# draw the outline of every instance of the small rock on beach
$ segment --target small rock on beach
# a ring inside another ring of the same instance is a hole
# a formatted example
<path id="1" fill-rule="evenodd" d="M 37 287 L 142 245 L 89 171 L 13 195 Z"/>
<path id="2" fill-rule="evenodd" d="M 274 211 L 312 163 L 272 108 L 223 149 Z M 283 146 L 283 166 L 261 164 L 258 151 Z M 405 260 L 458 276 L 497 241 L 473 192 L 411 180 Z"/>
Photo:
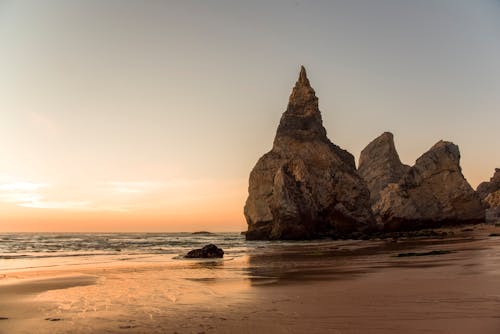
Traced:
<path id="1" fill-rule="evenodd" d="M 224 251 L 220 248 L 213 244 L 209 244 L 200 249 L 195 249 L 188 252 L 185 256 L 185 258 L 222 258 L 224 254 Z"/>

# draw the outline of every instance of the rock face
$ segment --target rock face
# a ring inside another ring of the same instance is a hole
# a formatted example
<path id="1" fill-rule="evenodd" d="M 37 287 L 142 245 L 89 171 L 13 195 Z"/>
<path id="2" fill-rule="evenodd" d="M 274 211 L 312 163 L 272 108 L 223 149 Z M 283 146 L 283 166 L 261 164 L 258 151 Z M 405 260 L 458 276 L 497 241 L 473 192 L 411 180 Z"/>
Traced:
<path id="1" fill-rule="evenodd" d="M 244 210 L 248 226 L 246 238 L 250 240 L 261 239 L 307 239 L 325 236 L 341 235 L 366 229 L 372 225 L 373 217 L 370 208 L 368 189 L 356 170 L 353 155 L 333 144 L 327 137 L 318 106 L 318 100 L 302 66 L 298 80 L 290 96 L 288 106 L 281 118 L 274 141 L 272 150 L 260 158 L 250 175 L 249 186 L 249 194 Z"/>
<path id="2" fill-rule="evenodd" d="M 481 199 L 484 200 L 490 194 L 499 190 L 500 190 L 500 168 L 496 168 L 495 171 L 494 175 L 491 177 L 489 182 L 483 182 L 479 184 L 476 191 Z"/>
<path id="3" fill-rule="evenodd" d="M 484 202 L 491 208 L 493 208 L 500 207 L 500 190 L 497 190 L 497 191 L 490 193 L 485 197 Z"/>
<path id="4" fill-rule="evenodd" d="M 381 191 L 380 198 L 372 207 L 379 220 L 384 223 L 386 228 L 391 229 L 428 227 L 445 224 L 468 223 L 485 221 L 485 210 L 478 196 L 471 187 L 462 174 L 459 163 L 460 155 L 458 147 L 451 142 L 439 141 L 428 152 L 424 153 L 398 182 L 390 184 Z"/>
<path id="5" fill-rule="evenodd" d="M 483 202 L 488 208 L 486 212 L 486 218 L 487 222 L 491 222 L 496 223 L 500 221 L 500 168 L 496 168 L 493 176 L 489 182 L 483 182 L 478 186 L 476 191 L 479 196 L 483 201 Z"/>
<path id="6" fill-rule="evenodd" d="M 410 167 L 401 163 L 400 159 L 394 144 L 393 134 L 389 132 L 385 132 L 368 144 L 362 151 L 360 155 L 358 172 L 365 181 L 370 191 L 371 204 L 376 203 L 380 197 L 380 193 L 388 184 L 397 182 L 409 171 Z"/>
<path id="7" fill-rule="evenodd" d="M 500 190 L 495 191 L 489 194 L 485 197 L 484 202 L 488 207 L 486 211 L 486 221 L 489 223 L 496 223 L 500 222 Z"/>
<path id="8" fill-rule="evenodd" d="M 200 249 L 196 249 L 189 251 L 185 257 L 186 258 L 222 258 L 224 254 L 224 251 L 220 248 L 213 244 L 209 244 Z"/>

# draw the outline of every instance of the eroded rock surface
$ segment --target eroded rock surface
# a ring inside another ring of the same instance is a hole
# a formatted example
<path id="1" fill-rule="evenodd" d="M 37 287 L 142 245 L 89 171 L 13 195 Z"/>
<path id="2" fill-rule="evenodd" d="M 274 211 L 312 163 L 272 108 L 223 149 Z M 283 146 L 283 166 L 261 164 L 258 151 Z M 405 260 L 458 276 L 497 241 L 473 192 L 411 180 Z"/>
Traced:
<path id="1" fill-rule="evenodd" d="M 283 114 L 276 134 L 272 150 L 260 158 L 250 175 L 249 192 L 244 211 L 248 226 L 246 239 L 306 239 L 324 236 L 344 235 L 349 233 L 368 229 L 373 223 L 368 189 L 356 170 L 353 155 L 333 144 L 327 137 L 318 105 L 318 99 L 307 78 L 305 70 L 302 66 L 298 80 L 291 94 L 287 109 Z"/>
<path id="2" fill-rule="evenodd" d="M 500 207 L 500 190 L 497 190 L 497 191 L 490 193 L 485 197 L 484 202 L 491 208 L 493 208 Z"/>
<path id="3" fill-rule="evenodd" d="M 494 175 L 490 178 L 490 181 L 486 181 L 479 184 L 476 191 L 481 199 L 485 200 L 488 195 L 495 192 L 500 190 L 500 168 L 496 168 L 495 171 Z"/>
<path id="4" fill-rule="evenodd" d="M 402 163 L 396 150 L 394 143 L 393 134 L 389 132 L 385 132 L 368 144 L 362 151 L 360 155 L 358 172 L 365 181 L 370 191 L 371 203 L 373 204 L 379 200 L 381 191 L 389 184 L 398 182 L 402 177 L 411 167 Z"/>
<path id="5" fill-rule="evenodd" d="M 485 211 L 479 197 L 474 191 L 462 174 L 460 164 L 460 155 L 458 146 L 450 142 L 440 141 L 427 152 L 425 152 L 398 182 L 390 184 L 381 191 L 379 200 L 374 204 L 373 209 L 378 218 L 388 229 L 415 228 L 447 224 L 482 222 L 485 217 Z"/>
<path id="6" fill-rule="evenodd" d="M 486 211 L 486 221 L 489 223 L 499 223 L 500 221 L 500 190 L 496 191 L 488 194 L 483 201 L 488 207 Z"/>
<path id="7" fill-rule="evenodd" d="M 490 181 L 483 182 L 478 186 L 476 191 L 479 196 L 487 207 L 486 214 L 486 221 L 492 223 L 496 223 L 500 222 L 500 168 L 496 168 L 494 175 L 490 179 Z"/>

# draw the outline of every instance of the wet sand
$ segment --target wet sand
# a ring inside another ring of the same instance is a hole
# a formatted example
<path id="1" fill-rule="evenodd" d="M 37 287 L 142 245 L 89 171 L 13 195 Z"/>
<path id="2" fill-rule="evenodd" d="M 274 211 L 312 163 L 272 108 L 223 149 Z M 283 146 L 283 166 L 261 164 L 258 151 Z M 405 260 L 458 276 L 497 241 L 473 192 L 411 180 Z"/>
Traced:
<path id="1" fill-rule="evenodd" d="M 248 252 L 245 256 L 228 260 L 202 260 L 155 261 L 77 266 L 55 269 L 0 273 L 0 323 L 0 333 L 284 333 L 500 333 L 500 237 L 490 237 L 490 233 L 500 233 L 500 227 L 480 225 L 467 232 L 463 227 L 454 229 L 445 237 L 406 239 L 332 241 L 292 244 L 271 243 Z M 435 255 L 398 257 L 398 254 L 438 251 L 448 251 Z"/>

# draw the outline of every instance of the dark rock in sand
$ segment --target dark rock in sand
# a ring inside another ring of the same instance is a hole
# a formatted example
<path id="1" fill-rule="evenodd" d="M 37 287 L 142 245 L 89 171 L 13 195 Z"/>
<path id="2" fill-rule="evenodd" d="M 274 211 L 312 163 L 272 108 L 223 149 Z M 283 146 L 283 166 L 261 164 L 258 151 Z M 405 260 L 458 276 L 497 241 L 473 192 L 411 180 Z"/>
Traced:
<path id="1" fill-rule="evenodd" d="M 402 177 L 410 168 L 410 166 L 404 165 L 400 160 L 394 144 L 393 134 L 389 132 L 385 132 L 368 144 L 362 151 L 360 155 L 358 172 L 365 181 L 370 191 L 371 205 L 379 200 L 381 191 L 389 184 L 398 182 Z"/>
<path id="2" fill-rule="evenodd" d="M 6 317 L 0 317 L 0 320 L 7 320 L 10 318 Z"/>
<path id="3" fill-rule="evenodd" d="M 224 251 L 220 248 L 213 244 L 209 244 L 200 249 L 196 249 L 189 251 L 185 257 L 186 258 L 222 258 L 224 254 Z"/>
<path id="4" fill-rule="evenodd" d="M 244 211 L 248 226 L 246 238 L 250 240 L 263 239 L 307 239 L 328 236 L 344 235 L 357 231 L 364 231 L 373 226 L 373 217 L 370 207 L 370 195 L 365 183 L 357 173 L 353 156 L 330 141 L 323 126 L 317 97 L 307 78 L 305 70 L 302 66 L 298 80 L 290 96 L 288 106 L 281 118 L 274 141 L 272 150 L 260 158 L 250 175 L 249 192 Z"/>
<path id="5" fill-rule="evenodd" d="M 484 207 L 479 197 L 469 184 L 462 174 L 460 164 L 460 155 L 458 146 L 450 142 L 439 141 L 428 152 L 424 153 L 400 180 L 396 183 L 391 183 L 381 191 L 380 198 L 372 207 L 377 219 L 384 223 L 387 229 L 412 229 L 450 224 L 478 223 L 484 221 L 485 217 Z"/>

